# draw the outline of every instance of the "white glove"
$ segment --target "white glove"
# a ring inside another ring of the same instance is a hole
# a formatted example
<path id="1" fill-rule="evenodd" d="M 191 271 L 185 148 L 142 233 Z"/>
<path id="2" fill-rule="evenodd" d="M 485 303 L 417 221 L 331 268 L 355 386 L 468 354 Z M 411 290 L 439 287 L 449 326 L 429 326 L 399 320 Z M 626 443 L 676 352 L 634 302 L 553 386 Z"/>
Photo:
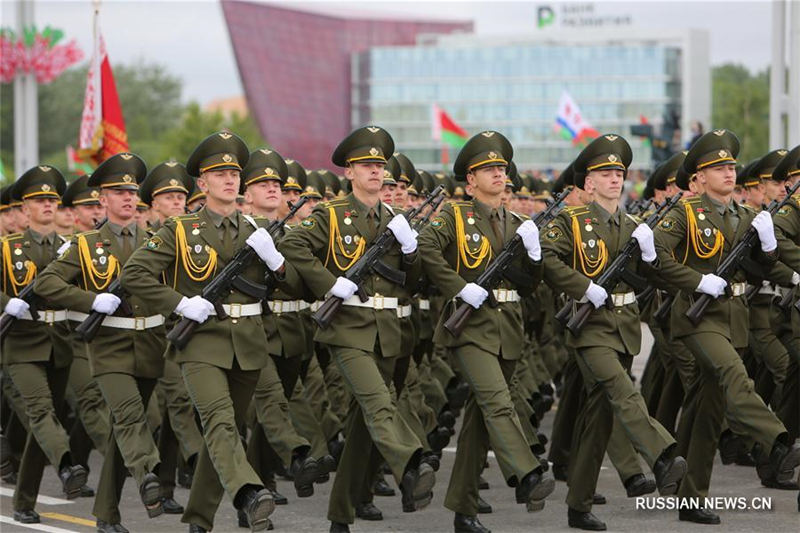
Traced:
<path id="1" fill-rule="evenodd" d="M 340 298 L 346 300 L 353 296 L 358 290 L 358 286 L 347 278 L 339 276 L 335 283 L 329 291 L 329 294 Z"/>
<path id="2" fill-rule="evenodd" d="M 184 317 L 200 323 L 205 322 L 209 316 L 216 312 L 212 303 L 198 295 L 188 298 L 184 296 L 174 311 Z"/>
<path id="3" fill-rule="evenodd" d="M 704 274 L 702 277 L 700 282 L 697 287 L 696 291 L 704 293 L 716 298 L 717 298 L 723 294 L 727 285 L 726 281 L 720 277 L 713 274 Z"/>
<path id="4" fill-rule="evenodd" d="M 246 244 L 252 248 L 263 262 L 267 265 L 270 270 L 275 271 L 279 269 L 284 263 L 284 256 L 278 251 L 270 234 L 265 228 L 260 228 L 247 237 Z"/>
<path id="5" fill-rule="evenodd" d="M 642 261 L 649 263 L 654 262 L 657 257 L 654 244 L 654 237 L 652 229 L 647 224 L 641 223 L 635 229 L 632 233 L 632 237 L 636 239 L 639 245 Z"/>
<path id="6" fill-rule="evenodd" d="M 800 284 L 800 273 L 794 272 L 792 274 L 791 281 L 792 285 L 796 285 Z"/>
<path id="7" fill-rule="evenodd" d="M 109 315 L 115 312 L 121 303 L 121 299 L 114 294 L 106 293 L 98 293 L 92 304 L 92 310 L 101 313 Z"/>
<path id="8" fill-rule="evenodd" d="M 465 302 L 477 309 L 481 306 L 488 296 L 488 292 L 482 287 L 474 283 L 467 283 L 457 295 L 459 297 Z"/>
<path id="9" fill-rule="evenodd" d="M 602 287 L 598 285 L 593 282 L 591 282 L 585 293 L 584 297 L 594 305 L 596 309 L 602 307 L 605 303 L 608 297 L 607 291 Z"/>
<path id="10" fill-rule="evenodd" d="M 520 236 L 529 257 L 534 261 L 541 261 L 541 248 L 538 228 L 534 222 L 530 220 L 526 220 L 516 229 L 516 234 Z"/>
<path id="11" fill-rule="evenodd" d="M 762 252 L 771 252 L 777 248 L 777 241 L 775 235 L 773 223 L 770 213 L 766 211 L 762 211 L 752 220 L 751 225 L 756 229 L 761 245 Z"/>
<path id="12" fill-rule="evenodd" d="M 4 312 L 18 319 L 22 317 L 27 311 L 28 313 L 30 307 L 28 303 L 21 299 L 17 298 L 11 298 L 7 303 Z"/>
<path id="13" fill-rule="evenodd" d="M 410 227 L 407 219 L 402 215 L 397 215 L 388 223 L 388 228 L 391 230 L 399 244 L 401 245 L 401 249 L 404 254 L 410 254 L 417 250 L 417 239 L 418 233 Z"/>

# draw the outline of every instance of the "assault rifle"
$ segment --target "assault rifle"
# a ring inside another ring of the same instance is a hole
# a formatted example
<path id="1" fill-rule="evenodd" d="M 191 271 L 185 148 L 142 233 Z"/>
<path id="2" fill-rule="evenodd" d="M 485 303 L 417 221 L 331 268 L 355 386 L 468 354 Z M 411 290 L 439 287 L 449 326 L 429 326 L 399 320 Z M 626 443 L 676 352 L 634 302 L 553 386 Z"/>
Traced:
<path id="1" fill-rule="evenodd" d="M 611 264 L 598 278 L 596 283 L 609 292 L 626 276 L 626 269 L 629 262 L 639 250 L 638 241 L 632 237 L 626 244 Z M 578 336 L 582 330 L 591 313 L 595 310 L 594 304 L 588 301 L 579 304 L 575 312 L 566 323 L 566 327 L 573 335 Z M 651 228 L 655 227 L 680 199 L 683 193 L 679 192 L 673 196 L 657 206 L 654 212 L 644 222 Z M 568 317 L 572 309 L 572 303 L 568 303 L 557 314 L 557 318 Z"/>
<path id="2" fill-rule="evenodd" d="M 499 284 L 507 269 L 518 254 L 525 247 L 519 234 L 510 239 L 497 256 L 476 279 L 475 283 L 485 289 L 491 295 L 494 288 Z M 463 301 L 443 325 L 454 336 L 458 338 L 475 308 Z M 536 215 L 533 220 L 538 228 L 542 228 L 554 219 L 564 198 L 569 194 L 570 190 L 564 190 L 549 204 L 547 208 Z M 490 301 L 494 300 L 493 296 Z"/>
<path id="3" fill-rule="evenodd" d="M 346 278 L 359 286 L 358 297 L 363 302 L 368 300 L 368 296 L 361 286 L 364 280 L 374 272 L 399 285 L 405 284 L 405 274 L 387 267 L 381 260 L 391 246 L 395 244 L 396 240 L 391 230 L 387 229 L 372 242 L 372 244 L 356 262 L 345 274 Z M 335 296 L 329 296 L 312 316 L 314 320 L 320 328 L 327 328 L 332 320 L 336 312 L 344 301 L 340 298 Z M 403 215 L 411 222 L 428 206 L 432 204 L 442 192 L 443 186 L 439 185 L 431 192 L 423 203 Z"/>
<path id="4" fill-rule="evenodd" d="M 758 240 L 757 230 L 751 225 L 740 240 L 718 266 L 714 274 L 727 282 L 739 268 L 742 261 L 749 257 L 752 248 Z M 703 293 L 695 298 L 694 302 L 685 313 L 694 326 L 699 324 L 708 306 L 715 298 L 710 295 Z M 787 193 L 783 200 L 772 200 L 766 211 L 772 216 L 792 199 L 792 196 L 800 186 L 800 180 L 790 188 L 787 187 Z"/>
<path id="5" fill-rule="evenodd" d="M 213 303 L 218 321 L 228 318 L 221 301 L 229 294 L 233 287 L 240 291 L 247 281 L 240 277 L 244 271 L 258 256 L 254 249 L 246 245 L 238 251 L 217 276 L 212 279 L 202 290 L 201 297 Z M 183 316 L 168 333 L 166 338 L 179 349 L 185 348 L 200 323 Z M 270 235 L 274 238 L 277 233 L 297 212 L 307 200 L 307 197 L 301 197 L 298 201 L 290 205 L 290 209 L 284 218 L 271 223 L 267 229 Z M 250 291 L 242 290 L 250 295 Z"/>

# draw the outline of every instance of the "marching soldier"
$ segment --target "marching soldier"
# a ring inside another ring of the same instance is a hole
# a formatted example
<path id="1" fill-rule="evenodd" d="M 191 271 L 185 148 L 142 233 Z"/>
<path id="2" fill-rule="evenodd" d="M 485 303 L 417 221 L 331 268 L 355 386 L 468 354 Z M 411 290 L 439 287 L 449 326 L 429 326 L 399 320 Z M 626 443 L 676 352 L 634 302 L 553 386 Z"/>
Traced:
<path id="1" fill-rule="evenodd" d="M 633 356 L 640 351 L 641 336 L 638 308 L 633 290 L 623 282 L 611 294 L 593 281 L 613 260 L 631 238 L 636 238 L 640 246 L 642 270 L 657 268 L 657 261 L 651 229 L 618 209 L 622 187 L 632 156 L 629 144 L 621 136 L 609 134 L 598 138 L 582 151 L 573 164 L 575 186 L 592 194 L 593 200 L 587 205 L 565 210 L 548 227 L 545 237 L 545 280 L 556 289 L 564 292 L 576 301 L 591 302 L 595 309 L 579 336 L 568 335 L 568 342 L 576 351 L 576 358 L 588 395 L 575 426 L 580 432 L 570 466 L 571 475 L 567 498 L 569 526 L 589 530 L 605 530 L 607 526 L 590 512 L 601 464 L 616 417 L 635 448 L 645 459 L 655 475 L 657 488 L 662 495 L 674 494 L 687 468 L 684 459 L 673 454 L 675 440 L 659 423 L 650 417 L 641 394 L 634 387 L 628 374 Z"/>
<path id="2" fill-rule="evenodd" d="M 476 517 L 479 498 L 479 479 L 489 447 L 493 450 L 509 485 L 515 487 L 516 502 L 542 509 L 545 498 L 554 490 L 554 479 L 547 473 L 531 451 L 513 405 L 509 391 L 509 383 L 522 350 L 523 337 L 522 312 L 517 289 L 531 292 L 541 277 L 541 250 L 536 225 L 505 209 L 501 204 L 506 186 L 506 170 L 513 155 L 513 149 L 506 138 L 494 131 L 485 131 L 472 138 L 461 150 L 454 165 L 456 176 L 466 176 L 473 197 L 472 201 L 458 201 L 448 204 L 423 232 L 421 246 L 426 275 L 447 299 L 457 297 L 476 309 L 459 337 L 452 336 L 442 325 L 450 313 L 443 312 L 433 340 L 449 349 L 472 393 L 467 401 L 452 475 L 444 505 L 455 512 L 454 527 L 456 532 L 488 532 Z M 493 292 L 498 305 L 496 309 L 484 304 L 489 292 L 473 282 L 487 267 L 492 259 L 514 235 L 521 235 L 526 251 L 516 266 L 520 274 L 531 279 L 529 286 L 515 288 L 505 282 Z"/>
<path id="3" fill-rule="evenodd" d="M 767 270 L 773 266 L 778 256 L 776 239 L 771 216 L 766 211 L 759 214 L 730 200 L 736 183 L 734 170 L 740 142 L 732 132 L 720 129 L 706 133 L 692 146 L 683 163 L 683 168 L 702 188 L 703 194 L 685 200 L 660 223 L 656 233 L 660 277 L 680 289 L 672 308 L 671 323 L 673 338 L 681 339 L 694 356 L 697 375 L 686 395 L 696 403 L 682 414 L 681 427 L 690 424 L 691 442 L 688 452 L 688 472 L 678 491 L 679 497 L 705 497 L 708 491 L 714 456 L 724 414 L 733 433 L 750 437 L 761 446 L 778 481 L 787 481 L 800 460 L 800 446 L 791 443 L 785 428 L 755 392 L 738 352 L 747 346 L 748 312 L 743 296 L 745 289 L 745 274 L 740 268 L 729 281 L 713 274 L 717 265 L 751 227 L 755 228 L 759 241 L 753 249 L 751 258 Z M 697 292 L 714 297 L 701 321 L 696 326 L 685 316 Z M 719 523 L 719 516 L 707 509 L 680 509 L 679 519 L 701 523 Z"/>
<path id="4" fill-rule="evenodd" d="M 317 331 L 315 340 L 328 345 L 331 355 L 355 401 L 351 403 L 349 429 L 332 490 L 328 513 L 332 532 L 350 531 L 348 525 L 354 521 L 354 501 L 372 481 L 373 466 L 385 458 L 402 492 L 404 511 L 413 511 L 428 504 L 435 477 L 433 469 L 420 461 L 423 446 L 393 405 L 388 386 L 400 354 L 401 334 L 395 285 L 380 276 L 368 278 L 361 287 L 369 297 L 365 303 L 355 294 L 359 287 L 344 276 L 376 237 L 388 229 L 392 231 L 399 243 L 381 259 L 388 267 L 405 271 L 408 282 L 415 283 L 421 273 L 416 237 L 404 216 L 396 214 L 379 200 L 384 180 L 384 167 L 394 148 L 393 140 L 383 128 L 370 126 L 355 130 L 339 144 L 332 157 L 334 164 L 345 168 L 345 174 L 352 186 L 351 194 L 342 199 L 322 204 L 281 242 L 281 250 L 315 297 L 334 296 L 343 299 L 343 305 L 329 327 Z"/>
<path id="5" fill-rule="evenodd" d="M 148 315 L 144 302 L 134 295 L 127 298 L 125 307 L 119 297 L 106 291 L 131 253 L 148 238 L 148 234 L 137 226 L 135 218 L 138 185 L 146 175 L 146 164 L 135 154 L 121 153 L 109 158 L 94 171 L 86 185 L 100 188 L 100 200 L 106 209 L 107 222 L 97 230 L 77 234 L 68 249 L 37 278 L 36 293 L 70 308 L 70 320 L 83 322 L 93 310 L 107 315 L 96 336 L 87 347 L 94 378 L 99 386 L 111 412 L 111 428 L 93 512 L 97 518 L 97 530 L 105 533 L 126 531 L 121 524 L 119 505 L 127 471 L 131 472 L 139 488 L 140 497 L 150 518 L 162 514 L 160 484 L 157 474 L 160 458 L 145 415 L 146 406 L 158 378 L 163 372 L 164 320 L 161 315 Z"/>
<path id="6" fill-rule="evenodd" d="M 253 394 L 260 370 L 266 364 L 267 342 L 261 319 L 262 309 L 259 298 L 232 289 L 221 305 L 227 316 L 209 320 L 215 312 L 215 306 L 200 294 L 215 272 L 221 270 L 242 246 L 249 245 L 276 270 L 282 270 L 283 262 L 266 231 L 259 230 L 237 211 L 237 197 L 241 190 L 240 170 L 250 157 L 246 145 L 239 137 L 227 132 L 218 132 L 199 143 L 187 162 L 187 171 L 207 197 L 205 207 L 196 213 L 172 218 L 129 259 L 121 274 L 122 285 L 129 293 L 138 295 L 148 308 L 168 316 L 173 312 L 201 324 L 182 350 L 171 344 L 166 356 L 179 364 L 188 391 L 202 422 L 205 444 L 197 460 L 190 496 L 182 521 L 190 524 L 190 531 L 200 532 L 212 529 L 214 516 L 224 491 L 228 494 L 237 510 L 242 510 L 252 531 L 267 529 L 274 504 L 272 497 L 248 462 L 238 432 Z M 244 278 L 261 283 L 266 275 L 263 263 L 255 262 L 245 269 Z"/>
<path id="7" fill-rule="evenodd" d="M 87 471 L 71 456 L 68 437 L 58 418 L 64 406 L 64 397 L 73 356 L 66 319 L 66 310 L 56 302 L 48 300 L 40 307 L 38 321 L 32 320 L 29 303 L 17 297 L 57 256 L 57 252 L 63 242 L 54 231 L 54 218 L 58 202 L 67 185 L 59 169 L 41 164 L 25 172 L 12 187 L 12 202 L 20 202 L 29 225 L 24 231 L 3 238 L 0 272 L 5 313 L 18 319 L 3 341 L 3 364 L 23 400 L 30 428 L 19 468 L 14 501 L 14 519 L 23 523 L 38 523 L 40 519 L 34 508 L 46 462 L 50 463 L 56 471 L 67 499 L 77 498 L 87 479 Z"/>

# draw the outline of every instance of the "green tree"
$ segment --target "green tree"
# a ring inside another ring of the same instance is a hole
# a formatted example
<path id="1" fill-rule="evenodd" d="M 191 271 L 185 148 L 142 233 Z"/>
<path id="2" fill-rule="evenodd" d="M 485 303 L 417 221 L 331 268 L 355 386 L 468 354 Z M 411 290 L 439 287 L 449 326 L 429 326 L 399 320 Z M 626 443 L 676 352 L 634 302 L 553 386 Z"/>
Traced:
<path id="1" fill-rule="evenodd" d="M 714 128 L 725 128 L 735 132 L 742 144 L 738 160 L 746 162 L 763 155 L 768 151 L 769 131 L 769 75 L 767 70 L 753 74 L 743 65 L 726 64 L 712 68 L 712 123 Z"/>

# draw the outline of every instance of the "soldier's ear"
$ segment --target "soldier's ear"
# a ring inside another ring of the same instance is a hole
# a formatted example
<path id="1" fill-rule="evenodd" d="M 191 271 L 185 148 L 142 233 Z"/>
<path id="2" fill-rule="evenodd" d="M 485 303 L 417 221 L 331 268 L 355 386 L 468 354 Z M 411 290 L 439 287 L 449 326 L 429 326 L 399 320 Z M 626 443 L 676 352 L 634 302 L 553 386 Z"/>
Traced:
<path id="1" fill-rule="evenodd" d="M 199 177 L 198 177 L 196 182 L 198 187 L 202 192 L 207 194 L 208 192 L 208 186 L 205 178 L 201 176 Z"/>

